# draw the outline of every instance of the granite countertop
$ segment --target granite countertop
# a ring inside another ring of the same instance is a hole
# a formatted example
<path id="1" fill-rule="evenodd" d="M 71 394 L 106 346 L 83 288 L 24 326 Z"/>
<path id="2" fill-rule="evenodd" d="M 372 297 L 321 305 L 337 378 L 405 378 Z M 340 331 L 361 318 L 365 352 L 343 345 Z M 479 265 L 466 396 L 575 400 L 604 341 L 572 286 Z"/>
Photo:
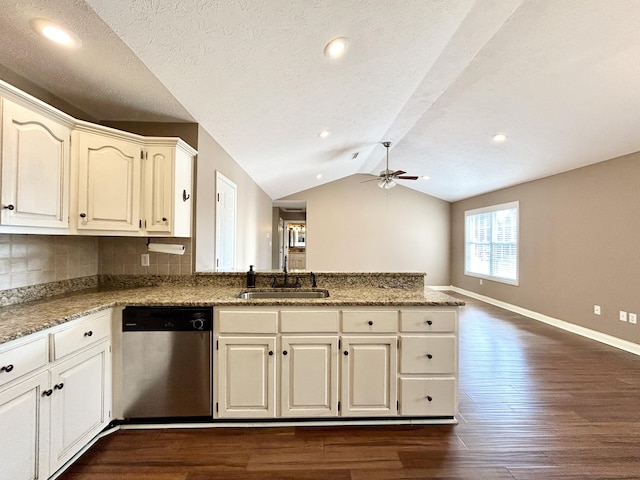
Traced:
<path id="1" fill-rule="evenodd" d="M 45 299 L 26 302 L 8 306 L 0 307 L 0 344 L 19 338 L 91 313 L 115 306 L 137 305 L 215 306 L 396 306 L 464 306 L 464 302 L 440 292 L 428 289 L 416 288 L 353 287 L 329 288 L 330 297 L 318 299 L 256 299 L 246 300 L 238 298 L 238 294 L 245 289 L 236 287 L 207 285 L 203 286 L 156 285 L 130 288 L 96 287 Z"/>

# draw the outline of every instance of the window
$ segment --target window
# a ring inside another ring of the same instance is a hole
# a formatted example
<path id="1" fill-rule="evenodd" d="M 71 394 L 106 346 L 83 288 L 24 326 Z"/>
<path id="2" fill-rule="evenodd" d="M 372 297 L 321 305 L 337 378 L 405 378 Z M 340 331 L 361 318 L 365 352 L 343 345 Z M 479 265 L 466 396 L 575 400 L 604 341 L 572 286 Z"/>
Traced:
<path id="1" fill-rule="evenodd" d="M 518 284 L 518 238 L 519 202 L 513 202 L 472 210 L 465 212 L 465 274 L 478 277 L 516 285 Z"/>

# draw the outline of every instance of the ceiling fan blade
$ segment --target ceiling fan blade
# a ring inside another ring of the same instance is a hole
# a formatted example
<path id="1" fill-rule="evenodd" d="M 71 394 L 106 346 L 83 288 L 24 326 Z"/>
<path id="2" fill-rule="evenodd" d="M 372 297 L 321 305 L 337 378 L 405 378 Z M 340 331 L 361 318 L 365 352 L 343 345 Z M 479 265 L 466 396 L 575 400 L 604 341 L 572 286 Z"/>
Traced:
<path id="1" fill-rule="evenodd" d="M 398 179 L 409 180 L 416 180 L 420 177 L 416 176 L 411 176 L 402 175 L 394 177 Z"/>
<path id="2" fill-rule="evenodd" d="M 391 173 L 390 172 L 390 176 L 396 177 L 396 176 L 405 174 L 406 172 L 402 170 L 397 170 Z"/>
<path id="3" fill-rule="evenodd" d="M 374 181 L 378 181 L 382 178 L 380 177 L 376 177 L 368 180 L 361 181 L 360 183 L 365 183 Z"/>

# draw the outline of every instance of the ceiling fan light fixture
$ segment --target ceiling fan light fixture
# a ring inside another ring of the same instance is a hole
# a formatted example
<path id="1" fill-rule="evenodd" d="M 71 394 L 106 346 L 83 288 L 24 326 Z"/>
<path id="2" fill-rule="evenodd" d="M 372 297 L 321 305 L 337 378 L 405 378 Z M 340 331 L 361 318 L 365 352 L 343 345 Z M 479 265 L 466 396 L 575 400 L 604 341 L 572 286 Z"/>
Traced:
<path id="1" fill-rule="evenodd" d="M 381 178 L 378 182 L 378 186 L 383 189 L 390 189 L 396 186 L 396 182 L 392 180 L 394 179 L 388 178 Z"/>
<path id="2" fill-rule="evenodd" d="M 348 39 L 343 37 L 339 37 L 332 40 L 325 45 L 324 50 L 324 55 L 329 58 L 337 58 L 342 56 L 346 51 L 349 45 Z"/>

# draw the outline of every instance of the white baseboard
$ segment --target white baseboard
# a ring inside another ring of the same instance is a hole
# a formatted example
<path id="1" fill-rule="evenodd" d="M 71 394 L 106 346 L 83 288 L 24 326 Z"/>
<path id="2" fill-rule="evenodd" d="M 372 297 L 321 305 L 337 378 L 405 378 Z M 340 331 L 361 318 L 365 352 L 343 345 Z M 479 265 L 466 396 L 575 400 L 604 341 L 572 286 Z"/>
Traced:
<path id="1" fill-rule="evenodd" d="M 527 317 L 582 336 L 636 355 L 640 355 L 640 345 L 600 332 L 549 316 L 492 298 L 470 291 L 453 286 L 435 286 L 430 288 L 436 290 L 446 290 L 453 291 L 510 311 Z"/>

